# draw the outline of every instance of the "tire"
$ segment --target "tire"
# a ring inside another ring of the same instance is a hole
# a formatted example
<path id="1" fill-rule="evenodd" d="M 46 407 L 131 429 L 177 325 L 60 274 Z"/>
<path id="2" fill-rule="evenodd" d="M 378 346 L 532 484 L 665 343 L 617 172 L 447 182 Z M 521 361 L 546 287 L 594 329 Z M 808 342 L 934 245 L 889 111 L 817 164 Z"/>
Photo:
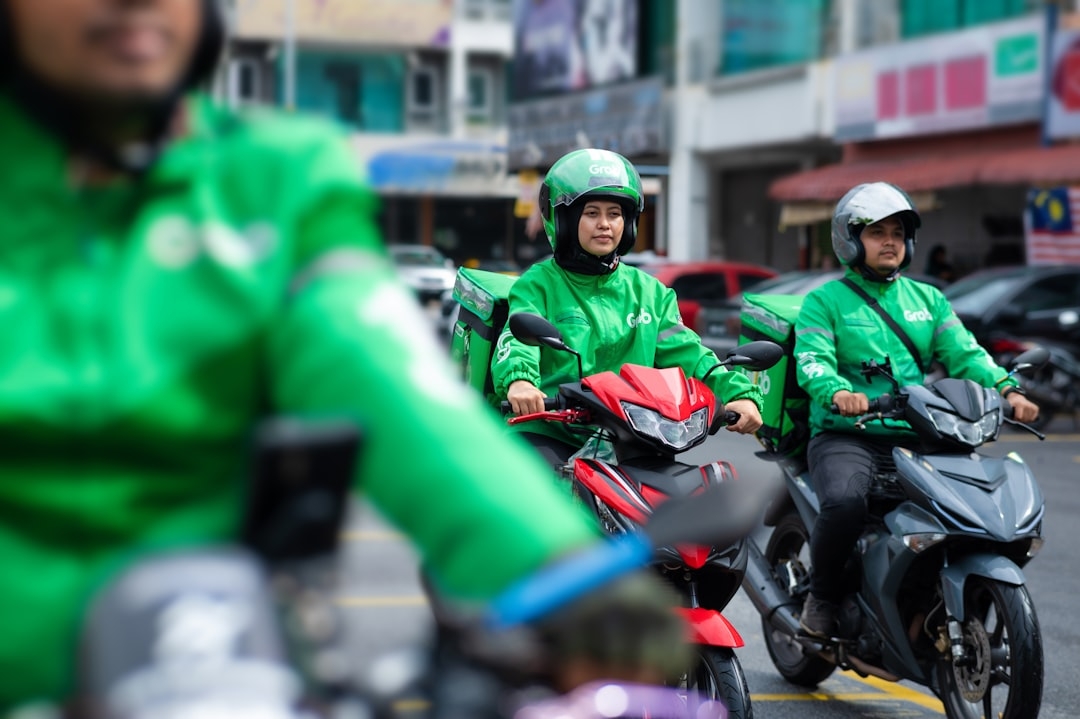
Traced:
<path id="1" fill-rule="evenodd" d="M 1006 584 L 981 577 L 970 577 L 965 590 L 966 618 L 962 625 L 964 646 L 976 665 L 970 668 L 956 668 L 948 657 L 941 660 L 935 670 L 939 694 L 949 719 L 1016 719 L 1038 716 L 1041 703 L 1044 675 L 1044 662 L 1041 634 L 1034 606 L 1025 587 Z M 995 677 L 994 663 L 1001 673 Z"/>
<path id="2" fill-rule="evenodd" d="M 778 521 L 771 535 L 765 551 L 765 558 L 776 577 L 791 570 L 802 579 L 796 587 L 796 593 L 791 599 L 800 603 L 804 600 L 809 587 L 808 579 L 810 567 L 809 552 L 809 533 L 797 513 L 791 511 Z M 775 628 L 767 619 L 762 618 L 762 630 L 769 655 L 776 669 L 788 682 L 802 687 L 813 688 L 829 677 L 836 669 L 836 665 L 816 655 L 807 653 L 803 646 L 792 637 Z M 788 587 L 784 584 L 781 589 L 788 592 Z"/>
<path id="3" fill-rule="evenodd" d="M 747 681 L 740 662 L 731 648 L 701 645 L 697 649 L 697 662 L 692 672 L 686 676 L 686 689 L 695 690 L 706 699 L 723 703 L 728 712 L 728 719 L 752 719 L 753 714 Z"/>

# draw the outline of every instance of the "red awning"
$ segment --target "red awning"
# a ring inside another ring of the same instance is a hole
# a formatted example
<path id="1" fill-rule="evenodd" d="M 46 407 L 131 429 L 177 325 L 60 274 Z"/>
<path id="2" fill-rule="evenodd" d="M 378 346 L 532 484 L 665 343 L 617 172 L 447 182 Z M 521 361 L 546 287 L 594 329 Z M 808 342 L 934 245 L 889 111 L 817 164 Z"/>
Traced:
<path id="1" fill-rule="evenodd" d="M 987 184 L 1031 184 L 1035 185 L 1068 184 L 1080 182 L 1080 143 L 1047 147 L 1034 147 L 999 153 L 989 158 L 980 171 L 980 181 Z"/>
<path id="2" fill-rule="evenodd" d="M 977 184 L 982 168 L 993 153 L 971 153 L 958 155 L 923 158 L 918 160 L 838 163 L 782 177 L 772 183 L 769 188 L 769 197 L 782 201 L 836 201 L 851 187 L 864 182 L 883 181 L 895 184 L 909 193 L 922 192 L 948 187 Z"/>
<path id="3" fill-rule="evenodd" d="M 811 201 L 836 201 L 849 189 L 859 183 L 877 181 L 891 182 L 911 193 L 968 185 L 987 184 L 1026 184 L 1041 185 L 1080 182 L 1080 144 L 1059 146 L 973 152 L 907 160 L 839 163 L 793 174 L 778 179 L 769 186 L 769 197 L 786 202 Z"/>

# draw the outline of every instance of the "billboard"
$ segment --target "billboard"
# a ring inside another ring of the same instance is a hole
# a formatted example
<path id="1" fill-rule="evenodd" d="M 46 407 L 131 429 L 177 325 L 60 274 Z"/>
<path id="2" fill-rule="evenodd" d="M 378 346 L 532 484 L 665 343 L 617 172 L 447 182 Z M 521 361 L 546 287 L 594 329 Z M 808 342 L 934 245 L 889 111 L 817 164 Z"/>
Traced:
<path id="1" fill-rule="evenodd" d="M 1040 13 L 1022 19 L 980 26 L 967 30 L 868 49 L 837 58 L 834 63 L 836 126 L 835 140 L 842 142 L 918 135 L 1038 120 L 1042 114 L 1046 18 Z"/>
<path id="2" fill-rule="evenodd" d="M 235 0 L 235 36 L 244 39 L 278 39 L 284 36 L 288 19 L 287 4 L 292 3 L 292 19 L 296 36 L 300 41 L 411 47 L 443 47 L 448 44 L 452 13 L 452 0 L 287 0 Z"/>
<path id="3" fill-rule="evenodd" d="M 515 53 L 512 90 L 514 99 L 524 99 L 593 88 L 633 78 L 637 75 L 638 37 L 638 15 L 637 0 L 514 0 L 514 33 Z"/>

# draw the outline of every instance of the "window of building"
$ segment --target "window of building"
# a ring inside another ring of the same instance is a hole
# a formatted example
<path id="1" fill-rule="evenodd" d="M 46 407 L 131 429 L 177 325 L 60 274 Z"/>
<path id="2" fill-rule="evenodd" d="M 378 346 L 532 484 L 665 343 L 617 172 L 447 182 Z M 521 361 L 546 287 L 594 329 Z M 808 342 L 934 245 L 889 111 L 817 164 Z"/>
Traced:
<path id="1" fill-rule="evenodd" d="M 233 59 L 229 66 L 229 97 L 232 103 L 240 105 L 265 102 L 267 98 L 265 83 L 264 70 L 259 61 L 253 58 L 241 58 Z"/>
<path id="2" fill-rule="evenodd" d="M 361 68 L 356 62 L 329 62 L 324 65 L 324 73 L 336 96 L 336 114 L 339 119 L 347 123 L 357 126 L 362 126 L 361 107 Z"/>
<path id="3" fill-rule="evenodd" d="M 901 0 L 901 30 L 903 38 L 911 38 L 938 32 L 946 32 L 977 25 L 1014 18 L 1028 14 L 1042 7 L 1044 3 L 1040 0 Z"/>
<path id="4" fill-rule="evenodd" d="M 817 60 L 822 56 L 830 9 L 830 0 L 724 0 L 722 11 L 721 74 L 731 74 L 785 65 L 805 63 Z"/>
<path id="5" fill-rule="evenodd" d="M 397 54 L 325 52 L 302 49 L 298 54 L 296 68 L 296 107 L 300 110 L 326 116 L 360 130 L 378 132 L 398 132 L 404 129 L 404 115 L 406 75 L 405 56 Z"/>
<path id="6" fill-rule="evenodd" d="M 511 0 L 464 0 L 462 8 L 465 17 L 472 20 L 508 20 L 511 15 Z"/>
<path id="7" fill-rule="evenodd" d="M 492 122 L 494 112 L 493 91 L 495 83 L 492 69 L 484 67 L 469 68 L 467 80 L 467 118 L 469 122 L 480 123 L 488 123 Z"/>
<path id="8" fill-rule="evenodd" d="M 434 66 L 422 65 L 412 69 L 409 74 L 407 93 L 407 117 L 410 125 L 430 126 L 435 125 L 438 119 L 439 107 L 439 96 L 438 71 Z"/>

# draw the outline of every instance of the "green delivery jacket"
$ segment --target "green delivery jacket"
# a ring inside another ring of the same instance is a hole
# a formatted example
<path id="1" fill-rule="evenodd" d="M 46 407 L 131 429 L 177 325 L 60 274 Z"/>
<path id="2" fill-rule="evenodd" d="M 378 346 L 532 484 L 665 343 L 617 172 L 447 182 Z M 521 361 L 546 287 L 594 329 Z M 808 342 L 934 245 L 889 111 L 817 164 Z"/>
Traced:
<path id="1" fill-rule="evenodd" d="M 597 276 L 568 272 L 549 259 L 531 266 L 512 286 L 509 298 L 509 313 L 532 312 L 547 318 L 560 330 L 567 345 L 580 352 L 585 376 L 604 371 L 618 372 L 623 363 L 657 367 L 681 367 L 687 375 L 700 378 L 719 361 L 715 354 L 701 344 L 699 337 L 682 323 L 675 292 L 652 276 L 632 266 L 620 264 L 613 273 Z M 551 397 L 557 396 L 560 384 L 579 380 L 577 360 L 568 353 L 527 346 L 515 340 L 508 328 L 501 333 L 492 362 L 493 387 L 497 395 L 504 398 L 511 383 L 525 379 Z M 742 373 L 719 370 L 708 377 L 710 388 L 724 402 L 747 398 L 761 406 L 762 392 Z M 586 437 L 571 433 L 564 424 L 540 421 L 515 425 L 518 430 L 544 434 L 580 447 Z"/>
<path id="2" fill-rule="evenodd" d="M 0 95 L 0 218 L 0 636 L 0 711 L 30 697 L 61 697 L 69 690 L 80 613 L 89 594 L 127 559 L 155 550 L 230 541 L 238 532 L 251 429 L 268 410 L 273 413 L 355 418 L 364 435 L 355 485 L 414 540 L 445 591 L 464 599 L 483 599 L 553 556 L 595 540 L 596 532 L 551 483 L 547 469 L 528 448 L 508 438 L 483 402 L 456 379 L 421 312 L 389 262 L 374 222 L 374 198 L 358 178 L 358 159 L 343 135 L 318 121 L 269 114 L 240 118 L 195 99 L 187 103 L 190 131 L 168 149 L 143 182 L 78 188 L 61 148 Z"/>
<path id="3" fill-rule="evenodd" d="M 901 386 L 922 383 L 926 376 L 896 334 L 867 302 L 839 280 L 833 280 L 810 292 L 804 299 L 795 326 L 796 335 L 794 351 L 797 362 L 797 381 L 810 397 L 811 435 L 824 431 L 861 432 L 854 427 L 855 419 L 834 414 L 829 411 L 833 395 L 840 390 L 865 393 L 870 400 L 892 391 L 892 386 L 884 377 L 876 376 L 867 381 L 860 373 L 861 363 L 872 359 L 880 363 L 889 357 L 893 374 Z M 959 320 L 944 295 L 933 286 L 901 276 L 889 283 L 870 282 L 849 268 L 845 274 L 866 291 L 907 333 L 926 364 L 935 359 L 942 363 L 950 376 L 972 380 L 984 386 L 1002 388 L 1016 382 L 1012 379 L 1003 380 L 1007 372 L 997 365 Z M 884 425 L 877 421 L 866 424 L 866 433 L 877 435 L 913 432 L 907 422 L 891 421 Z"/>

